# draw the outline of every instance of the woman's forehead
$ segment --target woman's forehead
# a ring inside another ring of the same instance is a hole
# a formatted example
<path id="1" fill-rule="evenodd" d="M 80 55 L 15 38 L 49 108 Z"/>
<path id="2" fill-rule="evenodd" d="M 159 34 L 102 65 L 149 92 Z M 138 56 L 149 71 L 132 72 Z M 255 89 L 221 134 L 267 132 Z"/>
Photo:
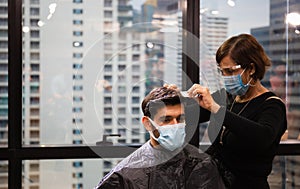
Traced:
<path id="1" fill-rule="evenodd" d="M 229 57 L 231 56 L 227 56 L 225 57 L 224 57 L 220 63 L 220 67 L 230 67 L 236 65 L 236 63 Z"/>

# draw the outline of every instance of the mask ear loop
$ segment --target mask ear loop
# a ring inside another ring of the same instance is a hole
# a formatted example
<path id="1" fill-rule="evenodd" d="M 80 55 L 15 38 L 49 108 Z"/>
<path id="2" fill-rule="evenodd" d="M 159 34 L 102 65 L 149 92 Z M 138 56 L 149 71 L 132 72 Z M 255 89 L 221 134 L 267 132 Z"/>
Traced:
<path id="1" fill-rule="evenodd" d="M 255 79 L 253 79 L 253 74 L 255 73 L 255 69 L 254 72 L 252 72 L 250 73 L 250 79 L 248 83 L 249 84 L 249 86 L 253 87 L 256 86 L 256 80 Z M 254 80 L 254 84 L 251 84 L 251 81 Z M 253 63 L 250 64 L 253 66 Z M 253 69 L 253 68 L 252 68 Z M 251 70 L 252 71 L 252 70 Z"/>
<path id="2" fill-rule="evenodd" d="M 255 84 L 253 84 L 255 85 L 251 84 L 252 79 L 253 81 L 252 74 L 254 73 L 250 73 L 250 79 L 247 83 L 246 85 L 248 85 L 252 87 L 257 86 Z M 245 68 L 240 75 L 243 76 L 241 75 L 245 72 L 246 68 Z"/>
<path id="3" fill-rule="evenodd" d="M 249 86 L 253 87 L 256 86 L 256 81 L 254 79 L 254 84 L 251 84 L 252 79 L 253 81 L 253 76 L 251 76 L 255 73 L 250 73 L 250 78 L 249 83 L 248 81 Z"/>
<path id="4" fill-rule="evenodd" d="M 252 87 L 256 86 L 256 84 L 251 84 L 251 81 L 254 79 L 251 77 L 248 83 L 248 85 Z"/>
<path id="5" fill-rule="evenodd" d="M 156 123 L 150 118 L 148 116 L 148 119 L 151 124 L 155 129 L 153 130 L 149 131 L 150 136 L 155 140 L 158 141 L 158 140 L 157 136 L 156 138 L 153 132 L 156 128 L 156 130 L 158 130 L 157 126 L 158 127 Z"/>

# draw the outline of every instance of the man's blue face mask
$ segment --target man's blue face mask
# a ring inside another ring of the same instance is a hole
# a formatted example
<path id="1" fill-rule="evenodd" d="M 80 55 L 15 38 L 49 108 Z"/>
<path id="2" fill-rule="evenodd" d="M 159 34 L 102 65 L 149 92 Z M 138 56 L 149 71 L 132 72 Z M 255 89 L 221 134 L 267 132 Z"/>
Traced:
<path id="1" fill-rule="evenodd" d="M 176 124 L 159 126 L 159 125 L 149 118 L 148 118 L 151 123 L 158 131 L 160 135 L 158 138 L 154 136 L 153 131 L 149 131 L 150 134 L 152 138 L 158 142 L 162 147 L 168 150 L 173 151 L 183 146 L 185 139 L 186 134 L 185 131 L 185 122 Z"/>

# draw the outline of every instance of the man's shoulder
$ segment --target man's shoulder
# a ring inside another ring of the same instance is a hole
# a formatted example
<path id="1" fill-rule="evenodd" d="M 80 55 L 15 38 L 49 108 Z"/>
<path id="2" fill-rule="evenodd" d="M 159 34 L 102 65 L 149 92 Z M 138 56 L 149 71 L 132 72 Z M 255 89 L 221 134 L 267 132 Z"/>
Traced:
<path id="1" fill-rule="evenodd" d="M 140 186 L 145 186 L 148 182 L 147 168 L 133 168 L 123 167 L 123 168 L 110 174 L 109 177 L 104 180 L 99 184 L 97 189 L 108 189 L 112 188 L 116 189 L 119 188 L 140 188 Z"/>
<path id="2" fill-rule="evenodd" d="M 190 144 L 188 144 L 184 147 L 183 151 L 187 156 L 191 158 L 202 159 L 210 158 L 210 156 L 209 155 L 198 148 Z"/>

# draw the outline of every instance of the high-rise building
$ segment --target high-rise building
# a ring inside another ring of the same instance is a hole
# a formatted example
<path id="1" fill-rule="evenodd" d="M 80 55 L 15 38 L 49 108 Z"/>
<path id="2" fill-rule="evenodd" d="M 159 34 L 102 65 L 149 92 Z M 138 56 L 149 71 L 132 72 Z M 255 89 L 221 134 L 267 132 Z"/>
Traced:
<path id="1" fill-rule="evenodd" d="M 40 6 L 38 0 L 32 0 L 30 1 L 24 1 L 23 18 L 24 29 L 23 27 L 24 36 L 23 41 L 24 46 L 23 57 L 23 101 L 23 145 L 33 145 L 40 144 L 40 31 L 38 26 L 38 22 L 40 19 Z M 8 24 L 8 0 L 2 0 L 0 3 L 0 34 L 0 46 L 1 50 L 0 55 L 0 112 L 0 146 L 7 146 L 8 132 Z M 39 161 L 23 161 L 24 172 L 22 173 L 24 184 L 23 183 L 24 189 L 29 188 L 33 188 L 39 186 L 40 177 L 39 176 Z M 1 171 L 0 176 L 0 180 L 3 181 L 7 181 L 7 173 Z M 7 166 L 7 163 L 1 161 L 1 167 L 4 171 Z M 7 182 L 0 183 L 0 188 L 7 188 Z M 31 170 L 30 173 L 24 170 Z"/>
<path id="2" fill-rule="evenodd" d="M 41 122 L 41 76 L 41 64 L 40 59 L 41 53 L 40 48 L 41 44 L 41 40 L 39 22 L 41 18 L 41 13 L 40 4 L 38 0 L 32 1 L 24 1 L 23 12 L 23 73 L 23 140 L 23 144 L 28 145 L 39 145 L 41 137 L 41 130 L 40 126 Z M 35 188 L 39 188 L 40 184 L 40 160 L 32 160 L 30 161 L 23 161 L 23 183 L 24 189 Z"/>
<path id="3" fill-rule="evenodd" d="M 218 16 L 217 14 L 213 14 L 209 11 L 206 11 L 200 14 L 200 81 L 204 86 L 209 87 L 211 91 L 215 91 L 221 87 L 222 82 L 219 78 L 220 75 L 217 72 L 216 66 L 215 54 L 219 46 L 226 40 L 228 33 L 228 18 Z"/>
<path id="4" fill-rule="evenodd" d="M 141 33 L 132 29 L 133 11 L 129 0 L 84 1 L 80 0 L 54 2 L 49 0 L 24 0 L 24 33 L 23 37 L 24 51 L 23 65 L 24 69 L 24 85 L 23 89 L 24 113 L 24 144 L 31 145 L 38 144 L 53 145 L 65 144 L 80 145 L 94 145 L 103 139 L 103 135 L 120 134 L 120 137 L 108 138 L 109 141 L 117 145 L 137 143 L 145 143 L 145 133 L 140 121 L 141 114 L 140 109 L 140 103 L 145 93 L 145 85 L 143 79 L 145 65 L 141 61 L 145 55 L 145 38 Z M 96 162 L 91 160 L 45 161 L 24 161 L 24 188 L 92 188 L 100 178 L 106 174 L 118 160 L 100 160 Z M 7 129 L 7 115 L 1 119 L 2 127 Z M 7 8 L 7 2 L 0 1 L 2 6 Z M 7 55 L 6 60 L 1 68 L 7 67 Z M 7 97 L 7 91 L 2 99 L 3 103 Z M 7 80 L 7 71 L 2 78 Z M 7 24 L 5 32 L 1 32 L 7 35 Z M 7 19 L 7 15 L 3 18 L 3 22 Z M 7 90 L 7 84 L 2 89 Z M 59 170 L 54 170 L 57 166 Z"/>
<path id="5" fill-rule="evenodd" d="M 176 0 L 160 0 L 156 2 L 157 6 L 154 11 L 152 20 L 153 26 L 156 30 L 157 35 L 152 39 L 148 37 L 148 40 L 152 41 L 158 46 L 156 50 L 154 49 L 147 49 L 152 52 L 156 52 L 157 66 L 160 69 L 161 75 L 157 77 L 160 78 L 160 83 L 153 82 L 154 86 L 161 85 L 164 83 L 169 83 L 176 84 L 181 90 L 182 86 L 182 37 L 182 13 L 180 5 L 180 1 Z M 150 88 L 145 88 L 149 91 L 153 86 Z M 151 68 L 149 66 L 149 71 Z"/>
<path id="6" fill-rule="evenodd" d="M 1 37 L 0 46 L 0 50 L 1 48 L 0 55 L 0 105 L 1 109 L 0 120 L 0 146 L 7 146 L 7 140 L 8 118 L 8 95 L 7 97 L 8 89 L 8 37 L 8 33 L 7 16 L 8 18 L 7 11 L 7 1 L 1 1 L 0 4 L 0 9 L 2 10 L 0 13 L 0 25 L 0 33 L 0 39 Z"/>
<path id="7" fill-rule="evenodd" d="M 0 147 L 7 147 L 8 145 L 8 6 L 8 1 L 2 0 L 4 1 L 0 1 L 0 57 Z M 0 188 L 6 188 L 7 186 L 8 175 L 7 172 L 8 168 L 8 164 L 7 161 L 1 161 L 0 164 L 0 180 L 1 180 L 0 184 Z"/>

